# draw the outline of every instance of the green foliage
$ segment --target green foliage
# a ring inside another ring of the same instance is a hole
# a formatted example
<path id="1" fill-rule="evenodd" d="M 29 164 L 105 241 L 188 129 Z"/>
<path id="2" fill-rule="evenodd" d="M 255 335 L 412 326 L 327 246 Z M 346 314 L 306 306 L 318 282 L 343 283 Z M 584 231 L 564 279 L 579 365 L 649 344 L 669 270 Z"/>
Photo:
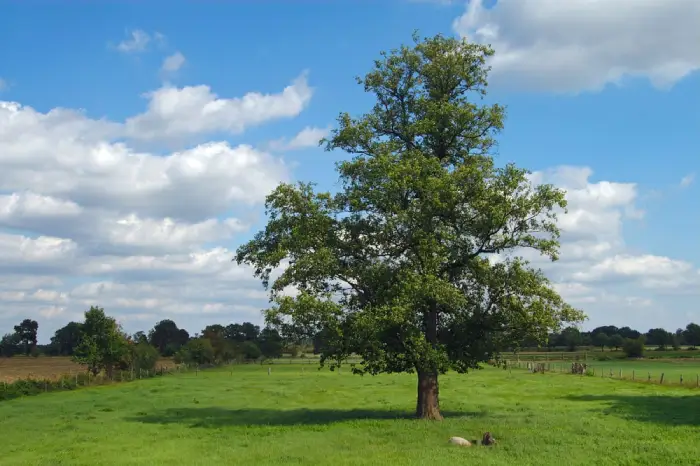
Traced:
<path id="1" fill-rule="evenodd" d="M 686 326 L 686 329 L 682 332 L 686 343 L 690 345 L 694 348 L 695 347 L 700 346 L 700 325 L 693 323 L 691 323 Z"/>
<path id="2" fill-rule="evenodd" d="M 210 340 L 206 338 L 195 338 L 190 340 L 175 354 L 174 359 L 176 363 L 184 363 L 190 365 L 198 365 L 211 364 L 215 362 L 215 351 Z"/>
<path id="3" fill-rule="evenodd" d="M 577 347 L 581 345 L 581 333 L 579 329 L 575 327 L 568 327 L 561 332 L 560 336 L 560 340 L 563 345 L 570 351 L 576 351 Z"/>
<path id="4" fill-rule="evenodd" d="M 625 339 L 619 334 L 613 334 L 613 335 L 609 337 L 609 345 L 617 350 L 623 346 L 625 341 Z"/>
<path id="5" fill-rule="evenodd" d="M 173 356 L 189 339 L 189 335 L 187 331 L 183 329 L 179 329 L 173 320 L 166 319 L 157 323 L 149 333 L 148 338 L 150 344 L 157 348 L 160 354 L 164 356 Z"/>
<path id="6" fill-rule="evenodd" d="M 240 351 L 243 356 L 245 360 L 253 361 L 258 359 L 262 356 L 262 352 L 259 347 L 255 342 L 251 341 L 247 341 L 242 343 Z"/>
<path id="7" fill-rule="evenodd" d="M 627 357 L 632 358 L 638 358 L 644 356 L 645 346 L 645 337 L 642 336 L 636 339 L 625 339 L 623 346 L 623 351 Z"/>
<path id="8" fill-rule="evenodd" d="M 50 347 L 52 354 L 63 356 L 72 356 L 75 348 L 78 346 L 81 334 L 81 324 L 76 322 L 69 322 L 67 325 L 55 331 L 54 335 L 51 339 Z"/>
<path id="9" fill-rule="evenodd" d="M 24 351 L 26 355 L 30 355 L 37 345 L 38 324 L 35 320 L 29 319 L 25 319 L 18 325 L 14 326 L 14 330 L 19 340 L 19 344 L 24 346 Z"/>
<path id="10" fill-rule="evenodd" d="M 138 371 L 150 371 L 154 370 L 160 356 L 156 348 L 144 341 L 142 341 L 131 346 L 131 367 Z"/>
<path id="11" fill-rule="evenodd" d="M 4 335 L 0 341 L 0 355 L 4 357 L 11 357 L 21 352 L 20 343 L 20 337 L 15 333 L 9 333 Z"/>
<path id="12" fill-rule="evenodd" d="M 596 346 L 600 347 L 602 351 L 605 347 L 610 346 L 610 338 L 605 333 L 601 332 L 593 334 L 592 339 L 592 343 Z"/>
<path id="13" fill-rule="evenodd" d="M 276 329 L 269 327 L 265 327 L 260 333 L 258 340 L 258 344 L 262 356 L 267 359 L 278 358 L 282 356 L 284 346 L 284 342 L 281 336 Z"/>
<path id="14" fill-rule="evenodd" d="M 436 387 L 437 375 L 451 369 L 464 373 L 529 335 L 542 342 L 564 322 L 581 321 L 584 314 L 566 305 L 542 273 L 516 254 L 527 248 L 554 260 L 558 258 L 558 233 L 555 210 L 566 206 L 564 193 L 550 185 L 531 185 L 527 171 L 511 164 L 497 168 L 492 157 L 496 134 L 503 128 L 504 108 L 479 102 L 486 91 L 487 59 L 494 52 L 488 47 L 436 36 L 382 55 L 371 72 L 358 82 L 378 100 L 371 112 L 357 119 L 343 113 L 325 148 L 343 150 L 354 157 L 337 165 L 342 189 L 336 194 L 315 191 L 310 183 L 282 184 L 267 197 L 266 206 L 269 219 L 266 228 L 237 250 L 236 262 L 250 264 L 269 290 L 276 305 L 266 312 L 266 320 L 292 339 L 311 338 L 323 331 L 325 340 L 321 349 L 321 361 L 337 366 L 353 352 L 361 356 L 362 364 L 353 368 L 356 373 L 415 372 L 426 375 Z M 285 259 L 290 264 L 271 285 L 271 273 Z M 296 297 L 282 296 L 281 291 L 292 284 L 301 291 Z"/>
<path id="15" fill-rule="evenodd" d="M 86 365 L 91 372 L 96 375 L 104 369 L 108 377 L 112 378 L 113 371 L 130 355 L 127 337 L 113 318 L 107 316 L 102 308 L 92 306 L 85 314 L 85 320 L 81 327 L 81 333 L 80 342 L 74 352 L 73 358 L 76 362 Z"/>

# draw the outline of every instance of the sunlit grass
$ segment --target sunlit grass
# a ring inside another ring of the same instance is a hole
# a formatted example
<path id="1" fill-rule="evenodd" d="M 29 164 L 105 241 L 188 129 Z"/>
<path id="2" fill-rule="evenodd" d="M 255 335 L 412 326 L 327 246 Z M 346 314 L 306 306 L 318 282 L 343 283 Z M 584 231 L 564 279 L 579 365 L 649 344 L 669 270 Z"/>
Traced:
<path id="1" fill-rule="evenodd" d="M 697 465 L 700 399 L 694 390 L 631 383 L 599 378 L 488 369 L 467 375 L 450 374 L 441 378 L 441 401 L 445 422 L 421 422 L 410 418 L 415 402 L 415 379 L 412 375 L 354 376 L 347 371 L 332 373 L 298 365 L 274 366 L 269 377 L 265 366 L 243 366 L 178 375 L 0 402 L 1 465 L 37 464 L 94 465 L 100 464 L 267 465 L 419 465 L 495 464 L 502 465 Z M 484 431 L 491 431 L 500 443 L 494 447 L 459 448 L 447 445 L 448 437 L 456 435 L 471 439 L 480 438 Z"/>

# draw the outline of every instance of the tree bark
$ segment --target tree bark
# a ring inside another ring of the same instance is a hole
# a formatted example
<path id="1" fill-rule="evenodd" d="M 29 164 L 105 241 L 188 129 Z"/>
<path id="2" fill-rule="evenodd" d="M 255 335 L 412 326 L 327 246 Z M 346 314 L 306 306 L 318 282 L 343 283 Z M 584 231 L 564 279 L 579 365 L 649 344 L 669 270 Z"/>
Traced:
<path id="1" fill-rule="evenodd" d="M 430 420 L 442 420 L 443 418 L 439 409 L 439 395 L 438 374 L 435 372 L 418 371 L 417 403 L 416 410 L 416 416 L 421 419 Z"/>

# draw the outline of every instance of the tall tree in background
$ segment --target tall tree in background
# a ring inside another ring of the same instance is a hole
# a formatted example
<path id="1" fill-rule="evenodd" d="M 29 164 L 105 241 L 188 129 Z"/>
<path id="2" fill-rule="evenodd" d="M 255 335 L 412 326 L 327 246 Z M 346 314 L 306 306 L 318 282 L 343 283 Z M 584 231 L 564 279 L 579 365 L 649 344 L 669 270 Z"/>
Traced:
<path id="1" fill-rule="evenodd" d="M 32 353 L 35 349 L 37 344 L 38 326 L 38 322 L 31 319 L 25 319 L 18 325 L 14 326 L 14 330 L 18 337 L 20 343 L 24 348 L 25 354 L 28 355 Z"/>
<path id="2" fill-rule="evenodd" d="M 700 325 L 693 323 L 688 324 L 683 332 L 684 340 L 687 344 L 694 348 L 700 345 Z"/>
<path id="3" fill-rule="evenodd" d="M 450 369 L 464 373 L 529 335 L 543 341 L 564 322 L 581 321 L 584 315 L 564 303 L 543 274 L 516 255 L 522 247 L 556 260 L 559 234 L 554 209 L 566 207 L 564 193 L 550 185 L 531 186 L 527 171 L 511 165 L 496 167 L 492 156 L 497 132 L 503 127 L 504 109 L 498 105 L 485 105 L 479 100 L 486 94 L 487 74 L 486 60 L 494 52 L 488 47 L 436 36 L 382 55 L 371 72 L 358 82 L 377 99 L 372 112 L 357 119 L 343 113 L 326 149 L 341 149 L 354 157 L 337 165 L 342 185 L 339 194 L 316 193 L 311 184 L 281 185 L 267 197 L 268 226 L 237 251 L 236 262 L 249 264 L 268 287 L 271 271 L 287 259 L 290 264 L 270 288 L 275 305 L 265 313 L 267 322 L 280 327 L 285 334 L 308 339 L 322 329 L 329 340 L 322 347 L 321 360 L 335 367 L 354 352 L 362 357 L 362 363 L 352 369 L 357 373 L 409 372 L 418 374 L 416 413 L 419 418 L 440 419 L 438 376 Z M 293 284 L 301 291 L 296 297 L 283 296 L 281 290 Z"/>
<path id="4" fill-rule="evenodd" d="M 0 340 L 0 356 L 5 357 L 11 357 L 19 354 L 21 350 L 20 345 L 20 341 L 19 337 L 17 333 L 8 333 L 3 336 Z"/>
<path id="5" fill-rule="evenodd" d="M 76 362 L 86 365 L 91 372 L 96 375 L 103 370 L 111 380 L 115 367 L 120 366 L 129 355 L 128 339 L 113 317 L 107 316 L 102 308 L 92 306 L 85 314 L 85 319 L 81 327 L 81 336 L 79 346 L 75 349 L 73 358 Z"/>
<path id="6" fill-rule="evenodd" d="M 51 339 L 50 346 L 53 354 L 65 356 L 72 356 L 75 348 L 78 346 L 81 333 L 81 324 L 76 322 L 69 322 L 67 325 L 55 331 L 54 335 Z"/>
<path id="7" fill-rule="evenodd" d="M 245 341 L 256 341 L 260 333 L 260 327 L 249 322 L 244 322 L 241 324 L 233 323 L 225 327 L 225 338 L 232 341 L 241 343 Z"/>
<path id="8" fill-rule="evenodd" d="M 171 356 L 189 341 L 189 335 L 187 331 L 183 329 L 179 329 L 173 320 L 165 319 L 157 323 L 149 333 L 148 337 L 149 343 L 156 347 L 161 355 L 166 356 Z"/>

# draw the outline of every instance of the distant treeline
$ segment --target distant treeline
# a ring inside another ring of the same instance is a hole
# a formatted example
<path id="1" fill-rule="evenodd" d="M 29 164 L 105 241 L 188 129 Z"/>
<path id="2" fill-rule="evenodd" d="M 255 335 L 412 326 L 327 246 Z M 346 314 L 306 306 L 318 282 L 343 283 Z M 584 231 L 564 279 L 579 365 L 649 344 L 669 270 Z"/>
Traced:
<path id="1" fill-rule="evenodd" d="M 102 308 L 92 307 L 85 315 L 84 322 L 70 322 L 55 332 L 48 345 L 37 345 L 38 321 L 26 318 L 0 339 L 0 355 L 6 357 L 23 354 L 28 355 L 69 356 L 95 373 L 103 370 L 109 374 L 114 369 L 136 368 L 152 369 L 159 357 L 173 357 L 177 363 L 200 364 L 212 364 L 236 361 L 256 361 L 281 357 L 285 352 L 294 357 L 305 351 L 319 352 L 323 345 L 322 333 L 306 342 L 290 344 L 272 327 L 261 327 L 250 322 L 208 325 L 198 333 L 191 335 L 170 319 L 159 321 L 149 332 L 139 331 L 132 335 L 126 334 L 112 317 L 107 316 Z M 642 333 L 629 327 L 602 326 L 586 332 L 571 326 L 558 333 L 550 334 L 546 344 L 527 339 L 522 342 L 519 349 L 575 350 L 582 347 L 594 347 L 624 350 L 634 356 L 648 346 L 663 349 L 700 346 L 700 325 L 691 323 L 673 332 L 660 328 L 654 328 Z"/>
<path id="2" fill-rule="evenodd" d="M 598 347 L 602 349 L 608 348 L 616 350 L 627 347 L 626 353 L 631 347 L 634 354 L 634 348 L 655 347 L 660 350 L 673 349 L 677 350 L 684 346 L 694 349 L 700 345 L 700 325 L 691 322 L 684 328 L 680 328 L 673 332 L 660 328 L 654 328 L 642 333 L 629 327 L 604 326 L 598 327 L 588 332 L 583 332 L 575 327 L 569 327 L 558 333 L 550 334 L 547 343 L 544 347 L 550 350 L 563 348 L 573 352 L 580 347 Z M 542 347 L 537 341 L 525 339 L 522 343 L 521 348 L 533 349 Z"/>
<path id="3" fill-rule="evenodd" d="M 286 345 L 278 331 L 269 327 L 262 328 L 249 322 L 235 323 L 225 325 L 215 324 L 207 326 L 200 332 L 192 336 L 184 329 L 179 328 L 175 322 L 168 319 L 160 321 L 149 332 L 139 331 L 132 335 L 125 333 L 115 319 L 105 314 L 104 309 L 92 306 L 86 313 L 83 322 L 70 322 L 55 332 L 48 345 L 37 345 L 38 321 L 25 319 L 14 327 L 14 332 L 5 334 L 0 341 L 0 355 L 6 357 L 21 355 L 69 356 L 95 374 L 104 371 L 109 378 L 115 370 L 139 369 L 152 370 L 160 357 L 173 357 L 177 363 L 205 365 L 237 361 L 256 361 L 281 357 L 285 351 L 296 357 L 303 348 L 298 345 Z"/>

